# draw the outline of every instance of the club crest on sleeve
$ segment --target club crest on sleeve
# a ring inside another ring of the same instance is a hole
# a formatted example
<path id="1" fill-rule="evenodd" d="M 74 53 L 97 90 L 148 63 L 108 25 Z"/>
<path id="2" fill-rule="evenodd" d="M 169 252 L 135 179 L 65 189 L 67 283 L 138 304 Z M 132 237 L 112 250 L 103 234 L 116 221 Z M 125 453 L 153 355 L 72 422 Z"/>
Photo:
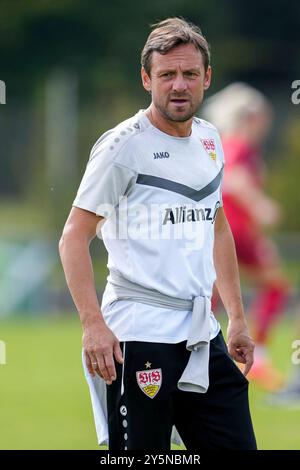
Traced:
<path id="1" fill-rule="evenodd" d="M 216 148 L 215 144 L 214 139 L 201 139 L 202 144 L 205 150 L 212 160 L 216 161 Z"/>
<path id="2" fill-rule="evenodd" d="M 145 395 L 146 395 L 150 398 L 154 398 L 160 390 L 162 381 L 162 371 L 159 367 L 159 369 L 149 369 L 141 371 L 136 371 L 136 377 L 138 385 Z"/>

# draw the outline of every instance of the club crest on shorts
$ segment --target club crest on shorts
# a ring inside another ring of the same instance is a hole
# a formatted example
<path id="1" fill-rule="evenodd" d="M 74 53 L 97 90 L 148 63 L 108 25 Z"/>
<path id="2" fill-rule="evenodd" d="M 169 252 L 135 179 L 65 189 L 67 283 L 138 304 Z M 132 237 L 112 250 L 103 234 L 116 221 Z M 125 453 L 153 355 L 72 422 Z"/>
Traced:
<path id="1" fill-rule="evenodd" d="M 136 374 L 137 382 L 140 388 L 148 397 L 153 398 L 157 395 L 161 387 L 162 379 L 162 371 L 159 367 L 159 369 L 149 369 L 141 371 L 137 371 Z"/>
<path id="2" fill-rule="evenodd" d="M 214 139 L 201 139 L 202 144 L 205 150 L 213 161 L 216 161 L 216 148 L 215 144 Z"/>

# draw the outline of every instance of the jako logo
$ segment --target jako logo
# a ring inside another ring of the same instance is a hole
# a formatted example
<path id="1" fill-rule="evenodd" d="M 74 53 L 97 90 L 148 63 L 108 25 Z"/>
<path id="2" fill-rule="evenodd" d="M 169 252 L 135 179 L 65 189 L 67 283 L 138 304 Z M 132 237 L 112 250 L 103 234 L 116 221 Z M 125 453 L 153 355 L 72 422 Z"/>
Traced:
<path id="1" fill-rule="evenodd" d="M 6 104 L 6 86 L 4 81 L 0 80 L 0 104 Z"/>
<path id="2" fill-rule="evenodd" d="M 169 158 L 170 156 L 168 152 L 155 152 L 154 154 L 153 152 L 154 158 L 154 159 L 163 158 Z"/>

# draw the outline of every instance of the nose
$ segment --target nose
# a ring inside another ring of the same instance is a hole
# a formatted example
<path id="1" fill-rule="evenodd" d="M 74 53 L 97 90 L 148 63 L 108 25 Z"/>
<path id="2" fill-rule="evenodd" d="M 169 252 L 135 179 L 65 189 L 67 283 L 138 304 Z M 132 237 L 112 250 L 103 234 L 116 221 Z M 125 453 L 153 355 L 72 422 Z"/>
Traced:
<path id="1" fill-rule="evenodd" d="M 172 86 L 174 92 L 181 93 L 187 89 L 187 84 L 185 79 L 183 75 L 181 74 L 177 74 L 174 79 Z"/>

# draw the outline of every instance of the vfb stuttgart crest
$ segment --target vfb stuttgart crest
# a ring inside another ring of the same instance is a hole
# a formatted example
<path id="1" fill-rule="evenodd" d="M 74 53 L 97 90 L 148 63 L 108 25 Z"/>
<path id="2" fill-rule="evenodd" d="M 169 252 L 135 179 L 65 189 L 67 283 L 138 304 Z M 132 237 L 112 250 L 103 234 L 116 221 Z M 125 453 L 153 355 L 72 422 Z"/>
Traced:
<path id="1" fill-rule="evenodd" d="M 216 161 L 216 148 L 215 144 L 214 139 L 201 139 L 202 144 L 204 148 L 212 160 Z"/>
<path id="2" fill-rule="evenodd" d="M 153 398 L 157 395 L 161 387 L 162 379 L 162 371 L 159 367 L 159 369 L 153 369 L 149 370 L 137 371 L 136 374 L 137 382 L 140 388 L 148 397 Z"/>

